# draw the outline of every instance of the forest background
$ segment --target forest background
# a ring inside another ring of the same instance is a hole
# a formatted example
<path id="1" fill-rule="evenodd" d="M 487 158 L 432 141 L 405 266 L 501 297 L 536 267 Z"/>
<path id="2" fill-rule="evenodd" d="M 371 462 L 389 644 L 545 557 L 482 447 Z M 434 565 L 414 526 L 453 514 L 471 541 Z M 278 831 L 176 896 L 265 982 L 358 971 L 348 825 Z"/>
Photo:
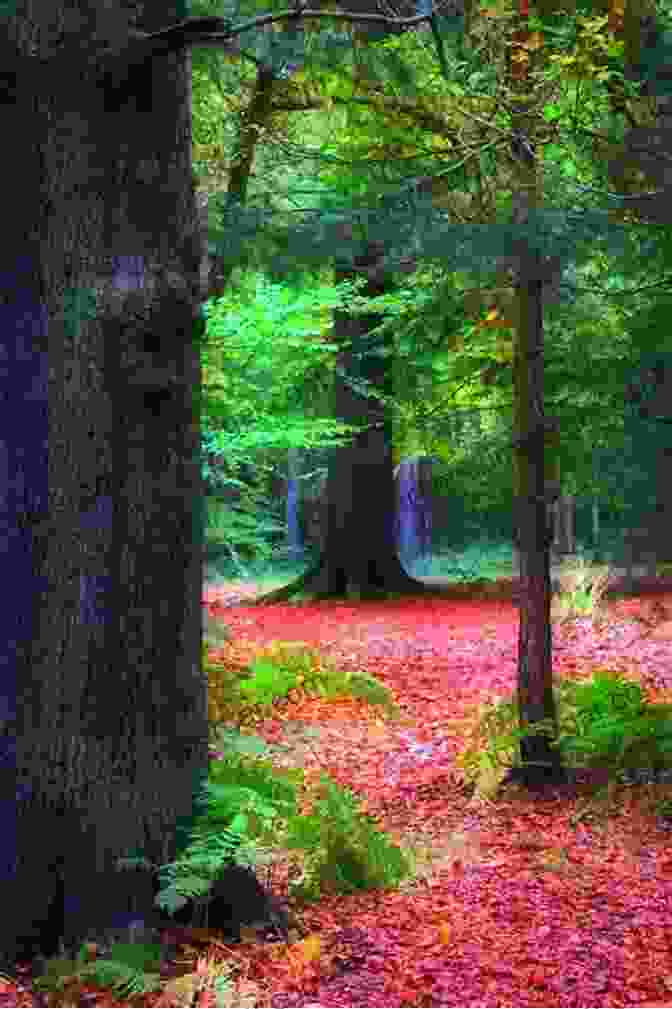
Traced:
<path id="1" fill-rule="evenodd" d="M 209 303 L 204 365 L 204 473 L 210 489 L 234 486 L 241 495 L 234 508 L 209 504 L 210 527 L 236 567 L 283 544 L 284 503 L 277 493 L 298 451 L 334 445 L 342 432 L 330 399 L 338 347 L 330 338 L 333 310 L 353 302 L 348 285 L 334 286 L 332 266 L 305 273 L 319 256 L 319 243 L 299 245 L 300 232 L 284 254 L 285 274 L 278 265 L 278 238 L 284 225 L 362 198 L 370 199 L 430 178 L 430 206 L 442 216 L 486 231 L 515 204 L 515 164 L 501 115 L 485 116 L 511 102 L 505 74 L 511 50 L 496 42 L 512 13 L 492 6 L 473 19 L 469 41 L 448 32 L 452 84 L 445 88 L 431 32 L 408 32 L 376 45 L 342 45 L 347 32 L 334 35 L 344 60 L 336 67 L 322 36 L 305 35 L 312 58 L 297 55 L 297 40 L 280 24 L 242 38 L 235 56 L 197 49 L 193 54 L 194 161 L 203 207 L 206 200 L 216 249 L 218 213 L 235 200 L 262 221 L 266 243 L 247 250 L 248 267 L 220 267 L 220 297 Z M 526 51 L 545 63 L 532 100 L 537 123 L 536 154 L 543 159 L 544 213 L 538 225 L 555 236 L 554 265 L 544 291 L 545 406 L 557 420 L 556 438 L 546 444 L 549 483 L 591 505 L 598 498 L 612 535 L 657 513 L 665 528 L 663 494 L 669 458 L 661 387 L 653 409 L 650 398 L 669 349 L 665 320 L 668 295 L 665 230 L 632 217 L 627 200 L 646 188 L 643 173 L 619 167 L 616 153 L 626 131 L 619 104 L 627 93 L 640 125 L 653 123 L 660 92 L 636 100 L 637 86 L 622 79 L 623 39 L 610 30 L 619 12 L 577 11 L 576 21 L 554 19 Z M 384 401 L 392 417 L 395 465 L 409 455 L 434 458 L 433 488 L 454 529 L 485 530 L 505 538 L 511 526 L 513 395 L 512 294 L 486 236 L 480 260 L 500 272 L 484 282 L 475 270 L 447 270 L 444 252 L 427 255 L 413 275 L 402 255 L 396 288 L 373 305 L 384 312 L 394 373 L 394 393 Z M 370 53 L 384 51 L 397 76 L 383 86 Z M 407 200 L 407 213 L 422 216 L 422 207 Z M 604 204 L 596 240 L 594 209 Z"/>

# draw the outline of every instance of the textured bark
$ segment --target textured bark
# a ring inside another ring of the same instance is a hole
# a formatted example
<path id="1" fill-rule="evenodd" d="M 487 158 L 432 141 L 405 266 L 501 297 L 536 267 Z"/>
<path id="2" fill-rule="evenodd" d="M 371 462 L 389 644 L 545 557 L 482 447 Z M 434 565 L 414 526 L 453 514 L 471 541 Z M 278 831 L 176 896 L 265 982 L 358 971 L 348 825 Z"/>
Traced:
<path id="1" fill-rule="evenodd" d="M 5 525 L 14 590 L 4 612 L 2 692 L 5 719 L 17 718 L 16 748 L 3 747 L 3 776 L 13 760 L 17 797 L 14 825 L 3 817 L 2 848 L 3 893 L 14 887 L 1 944 L 3 959 L 11 963 L 20 937 L 31 954 L 46 929 L 51 947 L 63 936 L 69 944 L 151 913 L 152 881 L 113 870 L 118 856 L 142 850 L 158 862 L 174 857 L 178 825 L 186 829 L 192 817 L 194 788 L 207 772 L 207 712 L 205 683 L 200 666 L 201 588 L 199 432 L 194 397 L 201 381 L 194 333 L 198 315 L 200 258 L 190 160 L 189 63 L 184 54 L 159 52 L 127 73 L 123 68 L 131 6 L 91 0 L 84 18 L 79 5 L 56 1 L 4 21 L 1 61 L 16 81 L 0 108 L 4 134 L 15 138 L 2 189 L 21 210 L 13 226 L 2 230 L 2 348 L 10 367 L 3 370 L 3 397 L 11 439 L 3 445 Z M 150 0 L 130 26 L 152 30 L 179 16 L 178 3 Z"/>

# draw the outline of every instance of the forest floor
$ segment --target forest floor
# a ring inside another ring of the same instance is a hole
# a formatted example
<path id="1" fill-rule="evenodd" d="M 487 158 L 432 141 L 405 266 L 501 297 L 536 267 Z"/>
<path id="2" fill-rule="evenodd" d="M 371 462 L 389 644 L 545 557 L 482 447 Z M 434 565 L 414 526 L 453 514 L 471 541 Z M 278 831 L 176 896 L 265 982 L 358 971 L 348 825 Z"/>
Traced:
<path id="1" fill-rule="evenodd" d="M 355 699 L 326 702 L 307 697 L 284 702 L 254 732 L 269 742 L 286 747 L 278 765 L 326 769 L 335 781 L 365 799 L 367 812 L 393 837 L 422 844 L 427 855 L 426 876 L 392 892 L 323 898 L 303 914 L 304 924 L 321 942 L 320 968 L 309 962 L 285 995 L 273 985 L 274 969 L 260 968 L 256 978 L 271 981 L 274 1006 L 617 1006 L 669 1005 L 672 994 L 672 832 L 654 814 L 652 800 L 671 797 L 670 783 L 638 788 L 618 786 L 600 815 L 574 822 L 587 797 L 572 793 L 542 804 L 511 786 L 493 803 L 465 796 L 451 773 L 455 744 L 452 727 L 484 698 L 509 694 L 515 686 L 518 612 L 511 599 L 438 598 L 367 603 L 323 602 L 298 606 L 245 607 L 244 600 L 224 614 L 237 642 L 258 646 L 274 640 L 307 642 L 347 668 L 366 669 L 391 689 L 404 715 L 403 727 L 387 723 Z M 554 676 L 581 677 L 599 669 L 621 670 L 639 682 L 650 700 L 672 701 L 672 619 L 653 628 L 637 619 L 654 598 L 672 613 L 672 587 L 663 581 L 639 585 L 643 594 L 606 603 L 607 626 L 597 631 L 589 617 L 553 625 Z M 209 587 L 204 596 L 210 603 L 222 602 L 232 587 Z M 278 869 L 274 884 L 282 894 L 290 864 L 288 857 Z M 516 579 L 499 585 L 501 596 L 516 588 Z M 254 596 L 262 586 L 245 587 Z M 336 966 L 329 950 L 337 946 Z"/>
<path id="2" fill-rule="evenodd" d="M 194 971 L 203 955 L 237 965 L 239 1000 L 166 1001 L 166 993 L 117 1000 L 99 987 L 82 988 L 81 1001 L 49 1002 L 53 1005 L 125 1006 L 208 1005 L 290 1007 L 619 1007 L 672 1006 L 672 829 L 655 812 L 656 802 L 672 796 L 670 783 L 631 787 L 618 785 L 606 802 L 587 813 L 587 796 L 576 789 L 542 802 L 509 785 L 493 802 L 468 794 L 453 772 L 460 722 L 486 699 L 508 695 L 516 685 L 518 610 L 511 598 L 445 598 L 366 602 L 327 602 L 253 607 L 245 603 L 273 584 L 207 584 L 203 602 L 231 628 L 236 655 L 249 656 L 271 641 L 302 641 L 345 668 L 367 670 L 391 690 L 403 716 L 395 723 L 358 698 L 324 700 L 294 692 L 254 726 L 254 733 L 273 746 L 277 767 L 302 767 L 307 775 L 326 771 L 338 785 L 352 789 L 381 829 L 399 843 L 413 841 L 423 853 L 419 875 L 394 890 L 327 896 L 296 911 L 303 929 L 286 943 L 245 942 L 232 948 L 213 941 L 184 952 L 184 971 Z M 596 670 L 621 670 L 641 684 L 649 700 L 672 702 L 672 587 L 660 583 L 657 593 L 610 600 L 606 606 L 607 623 L 597 628 L 588 617 L 552 625 L 554 676 L 582 677 Z M 280 852 L 271 877 L 273 890 L 282 897 L 297 867 L 292 852 Z M 640 617 L 653 598 L 669 609 L 671 620 L 654 627 Z M 4 1001 L 0 986 L 0 1005 L 45 1005 L 26 992 L 15 1001 Z"/>

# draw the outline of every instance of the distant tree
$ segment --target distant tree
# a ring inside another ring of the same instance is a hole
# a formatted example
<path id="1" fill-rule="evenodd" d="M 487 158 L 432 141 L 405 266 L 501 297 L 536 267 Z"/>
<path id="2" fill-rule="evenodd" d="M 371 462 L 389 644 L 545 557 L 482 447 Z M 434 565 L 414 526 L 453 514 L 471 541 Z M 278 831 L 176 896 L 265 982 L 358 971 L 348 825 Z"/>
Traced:
<path id="1" fill-rule="evenodd" d="M 355 594 L 362 598 L 394 592 L 420 594 L 429 592 L 428 586 L 406 574 L 398 558 L 395 531 L 397 501 L 392 450 L 392 431 L 388 406 L 376 394 L 391 395 L 391 358 L 383 353 L 391 336 L 375 335 L 374 330 L 384 320 L 375 314 L 355 315 L 342 309 L 336 312 L 332 339 L 345 347 L 337 359 L 334 394 L 335 421 L 361 428 L 348 444 L 336 448 L 329 463 L 325 497 L 323 548 L 317 561 L 302 575 L 288 585 L 258 599 L 260 603 L 287 599 L 300 592 L 319 598 Z M 335 274 L 337 283 L 365 276 L 366 284 L 361 293 L 369 298 L 389 291 L 392 281 L 384 266 L 384 248 L 364 240 L 353 256 L 351 265 L 340 262 Z"/>

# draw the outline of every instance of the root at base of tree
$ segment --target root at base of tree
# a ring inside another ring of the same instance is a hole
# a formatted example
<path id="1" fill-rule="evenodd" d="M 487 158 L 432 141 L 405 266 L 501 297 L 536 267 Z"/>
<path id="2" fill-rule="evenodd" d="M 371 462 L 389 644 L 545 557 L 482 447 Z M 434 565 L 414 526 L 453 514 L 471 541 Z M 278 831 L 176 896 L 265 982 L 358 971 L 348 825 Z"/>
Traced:
<path id="1" fill-rule="evenodd" d="M 254 599 L 251 605 L 257 605 L 287 602 L 299 595 L 309 596 L 313 600 L 344 598 L 363 600 L 385 599 L 390 596 L 441 595 L 437 589 L 409 576 L 395 557 L 390 559 L 383 569 L 378 568 L 367 578 L 357 577 L 338 564 L 331 564 L 327 556 L 323 555 L 300 576 L 289 584 Z"/>

